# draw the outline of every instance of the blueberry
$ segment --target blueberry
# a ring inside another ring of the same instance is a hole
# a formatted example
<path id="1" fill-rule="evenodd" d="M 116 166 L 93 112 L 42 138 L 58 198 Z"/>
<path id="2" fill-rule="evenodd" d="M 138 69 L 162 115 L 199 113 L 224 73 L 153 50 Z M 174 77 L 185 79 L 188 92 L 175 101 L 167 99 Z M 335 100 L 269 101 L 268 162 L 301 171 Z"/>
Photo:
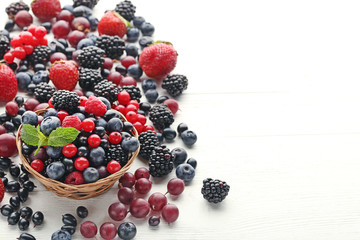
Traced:
<path id="1" fill-rule="evenodd" d="M 79 5 L 81 6 L 76 7 L 73 9 L 73 13 L 74 17 L 87 17 L 92 15 L 92 10 L 89 8 L 85 6 Z"/>
<path id="2" fill-rule="evenodd" d="M 47 166 L 46 171 L 46 172 L 50 179 L 58 180 L 64 176 L 65 172 L 65 167 L 63 163 L 61 162 L 54 162 Z"/>
<path id="3" fill-rule="evenodd" d="M 133 19 L 133 25 L 138 28 L 140 28 L 142 24 L 143 22 L 144 24 L 145 20 L 143 17 L 139 16 L 135 16 Z"/>
<path id="4" fill-rule="evenodd" d="M 46 152 L 50 158 L 54 158 L 55 159 L 59 158 L 62 154 L 62 148 L 64 147 L 59 147 L 47 146 L 46 148 Z"/>
<path id="5" fill-rule="evenodd" d="M 156 89 L 150 89 L 146 91 L 145 94 L 146 99 L 151 103 L 155 103 L 157 98 L 158 98 L 159 95 Z"/>
<path id="6" fill-rule="evenodd" d="M 138 48 L 136 44 L 130 43 L 126 45 L 125 48 L 125 49 L 127 56 L 130 56 L 137 57 L 139 53 L 138 52 L 139 49 Z"/>
<path id="7" fill-rule="evenodd" d="M 195 175 L 195 170 L 190 164 L 184 163 L 177 166 L 176 171 L 176 176 L 181 179 L 186 183 L 190 182 L 194 177 Z"/>
<path id="8" fill-rule="evenodd" d="M 175 130 L 171 128 L 165 128 L 163 131 L 163 136 L 166 140 L 170 141 L 174 139 L 175 139 L 175 138 L 177 134 Z"/>
<path id="9" fill-rule="evenodd" d="M 51 240 L 70 240 L 72 239 L 70 233 L 66 232 L 68 231 L 61 230 L 57 230 L 59 231 L 54 232 L 51 237 Z"/>
<path id="10" fill-rule="evenodd" d="M 73 160 L 68 158 L 64 158 L 62 161 L 63 165 L 64 164 L 66 172 L 69 173 L 74 171 L 75 169 Z M 81 148 L 80 146 L 79 148 Z"/>
<path id="11" fill-rule="evenodd" d="M 86 118 L 84 114 L 80 113 L 75 113 L 71 116 L 78 116 L 81 121 L 82 121 Z"/>
<path id="12" fill-rule="evenodd" d="M 3 125 L 7 132 L 7 133 L 14 132 L 15 130 L 15 126 L 12 122 L 6 121 Z"/>
<path id="13" fill-rule="evenodd" d="M 153 39 L 152 38 L 147 36 L 144 36 L 139 39 L 139 44 L 141 47 L 141 49 L 143 49 L 149 45 L 153 43 Z"/>
<path id="14" fill-rule="evenodd" d="M 77 225 L 77 221 L 75 217 L 71 214 L 64 214 L 62 217 L 62 221 L 64 225 L 68 226 L 72 226 L 76 227 Z"/>
<path id="15" fill-rule="evenodd" d="M 34 84 L 38 84 L 42 82 L 44 82 L 48 83 L 49 81 L 49 72 L 46 70 L 42 70 L 35 72 L 35 74 L 32 79 Z"/>
<path id="16" fill-rule="evenodd" d="M 184 131 L 181 135 L 181 138 L 183 141 L 187 146 L 191 146 L 196 143 L 197 139 L 197 136 L 193 131 L 188 130 Z"/>
<path id="17" fill-rule="evenodd" d="M 1 30 L 0 31 L 0 36 L 6 36 L 10 41 L 10 35 L 9 31 L 8 31 L 5 29 Z"/>
<path id="18" fill-rule="evenodd" d="M 25 124 L 37 125 L 38 121 L 38 117 L 35 112 L 31 111 L 26 111 L 22 116 L 22 123 Z"/>
<path id="19" fill-rule="evenodd" d="M 92 167 L 88 167 L 88 168 L 84 170 L 83 175 L 84 179 L 86 183 L 91 183 L 96 182 L 99 178 L 99 174 L 97 169 Z"/>
<path id="20" fill-rule="evenodd" d="M 19 230 L 24 231 L 27 229 L 28 229 L 28 228 L 30 224 L 29 220 L 25 219 L 26 218 L 21 218 L 18 222 L 18 226 Z"/>
<path id="21" fill-rule="evenodd" d="M 128 28 L 126 35 L 127 35 L 127 39 L 128 41 L 134 43 L 132 42 L 136 42 L 139 39 L 140 33 L 139 29 L 135 27 L 131 27 L 133 28 Z"/>
<path id="22" fill-rule="evenodd" d="M 81 218 L 86 218 L 88 215 L 88 210 L 87 208 L 83 206 L 79 206 L 76 211 L 77 211 L 77 215 Z"/>
<path id="23" fill-rule="evenodd" d="M 154 26 L 150 23 L 148 22 L 143 22 L 140 27 L 141 31 L 143 36 L 152 36 L 155 30 Z"/>
<path id="24" fill-rule="evenodd" d="M 14 20 L 10 19 L 9 18 L 5 24 L 5 25 L 4 29 L 10 32 L 12 31 L 15 25 L 15 24 Z"/>
<path id="25" fill-rule="evenodd" d="M 124 131 L 126 132 L 121 132 L 123 138 L 123 133 L 130 137 L 131 135 L 129 134 L 134 128 L 133 124 L 129 122 L 124 122 L 123 125 L 124 123 L 123 131 Z"/>
<path id="26" fill-rule="evenodd" d="M 41 26 L 45 27 L 48 35 L 51 31 L 52 26 L 51 22 L 45 22 L 41 24 Z"/>
<path id="27" fill-rule="evenodd" d="M 98 97 L 99 101 L 100 100 L 106 105 L 107 109 L 107 110 L 111 109 L 111 105 L 109 101 L 107 101 L 109 100 L 103 97 Z"/>
<path id="28" fill-rule="evenodd" d="M 53 108 L 50 108 L 46 110 L 44 114 L 44 118 L 51 117 L 49 116 L 53 116 L 57 117 L 58 111 Z"/>
<path id="29" fill-rule="evenodd" d="M 132 239 L 136 236 L 137 230 L 135 225 L 131 222 L 125 222 L 121 224 L 120 225 L 118 228 L 118 234 L 121 239 L 128 240 Z"/>
<path id="30" fill-rule="evenodd" d="M 157 85 L 155 81 L 151 79 L 145 79 L 144 81 L 143 79 L 141 86 L 144 92 L 145 92 L 150 89 L 156 89 L 157 87 Z"/>
<path id="31" fill-rule="evenodd" d="M 128 71 L 128 75 L 136 79 L 138 79 L 142 76 L 143 72 L 143 71 L 139 65 L 140 64 L 134 64 L 130 66 L 129 66 L 127 70 Z"/>
<path id="32" fill-rule="evenodd" d="M 31 81 L 31 79 L 30 75 L 25 72 L 20 72 L 16 74 L 16 76 L 18 84 L 18 88 L 21 90 L 26 90 Z"/>
<path id="33" fill-rule="evenodd" d="M 89 159 L 90 165 L 96 167 L 102 165 L 103 165 L 105 156 L 105 152 L 103 148 L 101 147 L 97 147 L 90 150 Z"/>
<path id="34" fill-rule="evenodd" d="M 68 60 L 72 60 L 72 56 L 74 51 L 75 53 L 76 49 L 72 47 L 68 47 L 65 49 L 65 53 L 64 53 L 66 56 Z"/>
<path id="35" fill-rule="evenodd" d="M 18 114 L 22 116 L 26 111 L 27 110 L 23 107 L 20 107 L 18 111 Z"/>
<path id="36" fill-rule="evenodd" d="M 59 118 L 58 117 L 50 116 L 50 117 L 43 118 L 45 119 L 41 122 L 40 126 L 40 130 L 44 135 L 49 136 L 52 131 L 61 126 L 61 122 Z"/>
<path id="37" fill-rule="evenodd" d="M 60 52 L 64 53 L 65 52 L 65 48 L 66 48 L 63 44 L 56 40 L 52 40 L 49 44 L 49 47 L 51 51 L 51 53 Z"/>
<path id="38" fill-rule="evenodd" d="M 97 18 L 92 15 L 87 18 L 89 20 L 90 26 L 90 30 L 92 31 L 96 31 L 99 21 Z"/>
<path id="39" fill-rule="evenodd" d="M 127 72 L 127 70 L 124 66 L 120 65 L 119 65 L 115 67 L 115 71 L 119 72 L 122 76 L 126 76 Z"/>
<path id="40" fill-rule="evenodd" d="M 8 216 L 13 212 L 15 211 L 14 207 L 8 204 L 6 204 L 2 206 L 1 209 L 1 214 L 4 216 Z"/>
<path id="41" fill-rule="evenodd" d="M 14 100 L 15 100 L 15 101 L 18 105 L 20 108 L 22 106 L 25 100 L 24 99 L 22 96 L 16 96 Z"/>
<path id="42" fill-rule="evenodd" d="M 77 47 L 78 51 L 79 49 L 83 49 L 85 47 L 92 46 L 96 45 L 95 44 L 92 40 L 88 38 L 83 38 L 85 39 L 80 40 L 78 44 L 77 43 Z"/>
<path id="43" fill-rule="evenodd" d="M 26 65 L 22 65 L 15 71 L 20 72 L 27 72 L 29 70 L 27 66 Z"/>
<path id="44" fill-rule="evenodd" d="M 179 133 L 181 135 L 184 131 L 188 130 L 188 126 L 184 123 L 180 123 L 177 128 L 178 135 Z"/>
<path id="45" fill-rule="evenodd" d="M 157 99 L 157 103 L 162 103 L 166 100 L 170 98 L 167 96 L 161 96 Z"/>
<path id="46" fill-rule="evenodd" d="M 187 151 L 186 153 L 185 149 L 178 147 L 177 147 L 172 150 L 171 151 L 171 155 L 175 156 L 173 161 L 175 165 L 176 166 L 180 164 L 184 163 L 187 157 Z"/>
<path id="47" fill-rule="evenodd" d="M 111 110 L 107 110 L 103 117 L 106 121 L 108 121 L 113 118 L 119 118 L 120 120 L 121 116 L 120 113 L 118 111 L 110 109 Z"/>
<path id="48" fill-rule="evenodd" d="M 22 123 L 22 119 L 21 115 L 19 115 L 12 117 L 11 122 L 12 120 L 12 122 L 15 127 L 15 128 L 19 128 L 19 127 Z"/>
<path id="49" fill-rule="evenodd" d="M 63 6 L 62 10 L 67 10 L 71 12 L 72 14 L 74 9 L 72 5 L 66 5 L 64 6 Z"/>
<path id="50" fill-rule="evenodd" d="M 113 118 L 109 120 L 107 124 L 107 131 L 110 133 L 115 131 L 120 132 L 123 128 L 123 122 L 118 118 Z"/>
<path id="51" fill-rule="evenodd" d="M 138 139 L 135 139 L 137 138 L 130 136 L 132 137 L 127 137 L 123 139 L 121 143 L 121 147 L 126 151 L 131 152 L 129 153 L 134 152 L 138 149 L 139 146 L 139 142 Z"/>
<path id="52" fill-rule="evenodd" d="M 107 126 L 107 121 L 103 118 L 99 117 L 101 118 L 96 119 L 95 124 L 96 127 L 103 127 L 105 130 Z"/>
<path id="53" fill-rule="evenodd" d="M 47 70 L 46 69 L 45 65 L 40 63 L 36 64 L 35 64 L 34 68 L 34 72 L 43 71 Z"/>
<path id="54" fill-rule="evenodd" d="M 27 93 L 31 95 L 34 94 L 35 88 L 36 90 L 36 85 L 34 83 L 30 83 L 27 87 Z"/>
<path id="55" fill-rule="evenodd" d="M 95 127 L 94 132 L 96 134 L 102 138 L 106 133 L 105 128 L 103 127 Z"/>
<path id="56" fill-rule="evenodd" d="M 94 34 L 91 34 L 86 37 L 90 39 L 94 42 L 95 45 L 98 37 Z"/>

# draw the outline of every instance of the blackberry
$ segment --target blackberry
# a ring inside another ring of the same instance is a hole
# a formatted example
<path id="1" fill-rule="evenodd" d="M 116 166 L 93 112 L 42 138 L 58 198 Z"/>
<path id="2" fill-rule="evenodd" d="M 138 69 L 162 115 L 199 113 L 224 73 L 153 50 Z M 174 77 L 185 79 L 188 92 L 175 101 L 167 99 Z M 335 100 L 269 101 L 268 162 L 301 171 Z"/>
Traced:
<path id="1" fill-rule="evenodd" d="M 119 92 L 119 88 L 117 88 L 116 84 L 113 83 L 107 80 L 103 80 L 94 86 L 94 92 L 95 96 L 99 97 L 103 97 L 107 99 L 112 103 L 117 100 L 117 96 Z"/>
<path id="2" fill-rule="evenodd" d="M 149 118 L 153 123 L 154 127 L 159 130 L 162 130 L 167 127 L 171 127 L 169 126 L 174 122 L 174 118 L 172 113 L 166 105 L 156 105 L 152 107 L 149 112 Z"/>
<path id="3" fill-rule="evenodd" d="M 131 100 L 137 100 L 139 103 L 141 98 L 142 97 L 140 89 L 137 87 L 132 85 L 130 86 L 124 86 L 119 90 L 122 91 L 124 90 L 127 91 L 130 95 Z"/>
<path id="4" fill-rule="evenodd" d="M 53 104 L 55 109 L 59 111 L 62 110 L 66 111 L 70 114 L 76 112 L 77 109 L 80 104 L 80 99 L 77 93 L 68 91 L 66 90 L 59 90 L 54 93 L 53 96 L 52 104 Z"/>
<path id="5" fill-rule="evenodd" d="M 105 159 L 106 163 L 110 162 L 112 160 L 119 162 L 122 167 L 126 165 L 128 163 L 129 157 L 127 152 L 123 149 L 122 148 L 120 144 L 110 144 L 109 148 L 106 150 L 106 154 Z"/>
<path id="6" fill-rule="evenodd" d="M 35 46 L 33 52 L 31 55 L 30 59 L 33 66 L 34 66 L 39 63 L 44 65 L 48 62 L 50 58 L 51 50 L 48 46 Z"/>
<path id="7" fill-rule="evenodd" d="M 6 36 L 2 35 L 0 35 L 0 58 L 2 59 L 5 53 L 10 50 L 10 44 L 9 40 Z"/>
<path id="8" fill-rule="evenodd" d="M 5 10 L 9 18 L 13 19 L 14 17 L 19 11 L 24 10 L 28 11 L 30 10 L 29 6 L 25 3 L 21 1 L 19 2 L 14 2 L 9 5 Z"/>
<path id="9" fill-rule="evenodd" d="M 115 11 L 118 13 L 127 20 L 130 21 L 133 19 L 136 11 L 136 6 L 135 6 L 130 2 L 132 1 L 125 0 L 116 5 Z"/>
<path id="10" fill-rule="evenodd" d="M 37 84 L 34 92 L 35 96 L 36 99 L 41 103 L 47 103 L 50 99 L 55 91 L 55 88 L 47 83 L 43 82 Z"/>
<path id="11" fill-rule="evenodd" d="M 96 43 L 96 47 L 98 47 L 104 50 L 106 56 L 112 59 L 119 59 L 121 55 L 122 55 L 125 48 L 125 42 L 118 36 L 114 36 L 102 35 L 98 37 L 97 38 Z"/>
<path id="12" fill-rule="evenodd" d="M 154 150 L 155 147 L 159 145 L 159 143 L 158 139 L 156 135 L 153 131 L 147 130 L 149 131 L 144 132 L 139 135 L 140 149 L 140 153 L 139 151 L 140 156 L 147 160 L 149 160 L 153 150 Z"/>
<path id="13" fill-rule="evenodd" d="M 174 157 L 171 155 L 170 150 L 164 145 L 159 146 L 155 147 L 151 155 L 150 154 L 149 167 L 149 171 L 152 177 L 162 177 L 168 175 L 173 169 L 173 161 Z"/>
<path id="14" fill-rule="evenodd" d="M 99 0 L 73 0 L 73 6 L 74 8 L 80 6 L 85 6 L 92 9 L 93 8 L 96 6 Z"/>
<path id="15" fill-rule="evenodd" d="M 102 81 L 102 78 L 99 71 L 95 69 L 81 68 L 79 70 L 79 83 L 80 87 L 87 91 L 91 91 L 93 90 L 95 85 L 101 81 Z"/>
<path id="16" fill-rule="evenodd" d="M 188 84 L 188 80 L 186 77 L 186 76 L 178 74 L 171 74 L 173 75 L 169 75 L 163 80 L 162 87 L 164 89 L 166 89 L 169 94 L 174 97 L 181 95 L 184 90 L 187 89 Z"/>
<path id="17" fill-rule="evenodd" d="M 203 180 L 203 186 L 201 190 L 201 192 L 204 198 L 205 199 L 210 202 L 214 203 L 218 203 L 224 200 L 228 194 L 230 187 L 225 181 L 223 181 L 216 179 L 214 180 L 210 178 L 206 178 L 208 179 Z"/>
<path id="18" fill-rule="evenodd" d="M 101 49 L 95 46 L 89 46 L 82 49 L 78 57 L 78 60 L 81 67 L 89 68 L 93 69 L 97 69 L 103 66 L 104 62 L 104 54 L 105 54 L 104 50 Z"/>

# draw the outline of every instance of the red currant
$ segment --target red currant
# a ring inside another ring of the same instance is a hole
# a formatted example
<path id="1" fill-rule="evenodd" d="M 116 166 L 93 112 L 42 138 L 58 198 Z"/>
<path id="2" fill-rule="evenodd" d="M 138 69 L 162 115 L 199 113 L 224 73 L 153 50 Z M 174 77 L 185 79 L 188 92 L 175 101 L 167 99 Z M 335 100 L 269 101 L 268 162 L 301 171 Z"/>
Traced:
<path id="1" fill-rule="evenodd" d="M 137 180 L 143 178 L 149 179 L 150 178 L 150 174 L 148 169 L 144 167 L 140 167 L 142 168 L 138 168 L 135 172 L 134 174 L 136 179 Z"/>
<path id="2" fill-rule="evenodd" d="M 138 101 L 134 99 L 129 101 L 129 105 L 133 105 L 137 108 L 135 109 L 139 109 L 139 105 L 140 106 Z"/>
<path id="3" fill-rule="evenodd" d="M 20 59 L 24 59 L 26 57 L 26 53 L 23 47 L 16 47 L 13 52 L 14 57 Z"/>
<path id="4" fill-rule="evenodd" d="M 128 111 L 130 112 L 127 112 L 125 116 L 127 120 L 128 121 L 132 123 L 135 123 L 137 120 L 137 116 L 136 112 L 132 111 Z"/>
<path id="5" fill-rule="evenodd" d="M 39 26 L 32 24 L 31 25 L 27 27 L 27 31 L 29 32 L 34 36 L 35 36 L 35 32 L 37 27 Z"/>
<path id="6" fill-rule="evenodd" d="M 141 178 L 136 181 L 135 186 L 136 191 L 140 194 L 146 194 L 150 191 L 152 186 L 152 182 L 149 179 L 145 178 Z"/>
<path id="7" fill-rule="evenodd" d="M 128 67 L 134 64 L 136 64 L 136 59 L 132 56 L 127 56 L 123 58 L 120 61 L 123 67 L 124 66 L 127 70 L 128 68 Z"/>
<path id="8" fill-rule="evenodd" d="M 5 57 L 3 57 L 6 62 L 6 63 L 10 64 L 13 63 L 14 59 L 13 51 L 9 51 L 3 56 Z"/>
<path id="9" fill-rule="evenodd" d="M 149 130 L 154 131 L 155 130 L 153 126 L 149 125 L 144 125 L 144 129 L 143 130 L 144 132 Z"/>
<path id="10" fill-rule="evenodd" d="M 48 102 L 49 108 L 54 108 L 54 105 L 52 103 L 52 98 L 50 98 Z"/>
<path id="11" fill-rule="evenodd" d="M 69 115 L 66 111 L 62 110 L 58 112 L 57 115 L 61 122 L 63 121 L 65 117 L 69 116 Z"/>
<path id="12" fill-rule="evenodd" d="M 152 210 L 156 211 L 160 211 L 167 203 L 167 199 L 165 195 L 161 193 L 157 192 L 155 193 L 154 193 L 149 197 L 148 201 Z"/>
<path id="13" fill-rule="evenodd" d="M 64 156 L 70 158 L 74 156 L 75 156 L 75 155 L 77 152 L 77 148 L 74 144 L 70 143 L 72 144 L 68 144 L 63 147 L 62 152 Z"/>
<path id="14" fill-rule="evenodd" d="M 118 172 L 121 168 L 121 167 L 120 163 L 114 160 L 111 160 L 107 165 L 107 169 L 110 174 L 112 174 Z"/>
<path id="15" fill-rule="evenodd" d="M 31 55 L 34 49 L 35 48 L 31 45 L 24 45 L 23 47 L 26 53 L 26 55 Z"/>
<path id="16" fill-rule="evenodd" d="M 88 97 L 82 96 L 80 98 L 80 106 L 85 107 L 85 105 L 88 99 L 86 98 Z"/>
<path id="17" fill-rule="evenodd" d="M 16 36 L 12 38 L 10 42 L 12 47 L 14 48 L 19 47 L 23 45 L 23 41 L 22 40 L 19 36 Z"/>
<path id="18" fill-rule="evenodd" d="M 133 125 L 138 133 L 139 134 L 143 132 L 143 128 L 144 128 L 143 124 L 142 124 L 138 121 L 134 123 L 133 124 Z"/>
<path id="19" fill-rule="evenodd" d="M 138 109 L 135 105 L 131 104 L 128 104 L 126 107 L 126 108 L 125 112 L 128 113 L 129 111 L 133 111 L 133 112 L 137 113 Z"/>
<path id="20" fill-rule="evenodd" d="M 46 36 L 47 32 L 46 28 L 42 26 L 38 26 L 38 28 L 37 26 L 33 35 L 37 38 L 40 39 Z"/>
<path id="21" fill-rule="evenodd" d="M 46 46 L 48 45 L 48 42 L 46 38 L 40 38 L 42 39 L 38 39 L 39 43 L 39 45 Z"/>
<path id="22" fill-rule="evenodd" d="M 123 105 L 127 105 L 131 99 L 130 94 L 126 91 L 124 90 L 119 93 L 118 94 L 118 100 L 119 104 Z"/>
<path id="23" fill-rule="evenodd" d="M 145 125 L 142 127 L 146 127 L 145 126 L 147 120 L 145 116 L 141 114 L 137 114 L 137 121 L 141 123 L 143 125 Z"/>
<path id="24" fill-rule="evenodd" d="M 119 111 L 121 114 L 125 115 L 126 113 L 125 114 L 125 109 L 126 109 L 124 105 L 119 105 L 117 106 L 116 106 L 115 110 Z"/>
<path id="25" fill-rule="evenodd" d="M 100 139 L 99 135 L 95 134 L 91 134 L 93 135 L 90 135 L 88 139 L 88 143 L 91 147 L 95 147 L 99 146 L 101 142 L 101 137 Z"/>
<path id="26" fill-rule="evenodd" d="M 111 132 L 109 136 L 109 140 L 111 144 L 118 144 L 120 143 L 122 138 L 120 133 L 115 131 L 113 132 Z"/>
<path id="27" fill-rule="evenodd" d="M 184 191 L 185 185 L 184 181 L 182 179 L 176 178 L 174 178 L 170 180 L 167 185 L 167 191 L 172 195 L 179 195 Z"/>
<path id="28" fill-rule="evenodd" d="M 176 221 L 179 215 L 179 210 L 176 205 L 172 204 L 168 203 L 170 204 L 165 205 L 163 208 L 161 213 L 162 217 L 166 222 L 171 223 Z"/>
<path id="29" fill-rule="evenodd" d="M 94 124 L 93 120 L 89 119 L 85 119 L 83 120 L 81 125 L 83 130 L 87 132 L 91 132 L 95 127 L 95 122 Z"/>
<path id="30" fill-rule="evenodd" d="M 26 31 L 24 31 L 20 33 L 19 36 L 21 39 L 23 43 L 24 44 L 26 45 L 31 44 L 33 37 L 33 36 L 30 32 Z"/>
<path id="31" fill-rule="evenodd" d="M 31 43 L 32 46 L 35 47 L 39 45 L 40 43 L 40 42 L 34 35 L 33 40 Z"/>
<path id="32" fill-rule="evenodd" d="M 16 116 L 18 112 L 19 108 L 17 104 L 14 102 L 8 102 L 7 104 L 6 102 L 5 109 L 6 109 L 6 113 L 11 116 Z"/>
<path id="33" fill-rule="evenodd" d="M 88 159 L 87 159 L 84 157 L 80 157 L 76 159 L 74 163 L 75 168 L 80 171 L 82 171 L 87 168 L 89 167 L 89 163 Z"/>
<path id="34" fill-rule="evenodd" d="M 31 166 L 35 171 L 39 172 L 43 171 L 44 167 L 44 163 L 40 160 L 38 159 L 36 159 L 31 162 Z"/>

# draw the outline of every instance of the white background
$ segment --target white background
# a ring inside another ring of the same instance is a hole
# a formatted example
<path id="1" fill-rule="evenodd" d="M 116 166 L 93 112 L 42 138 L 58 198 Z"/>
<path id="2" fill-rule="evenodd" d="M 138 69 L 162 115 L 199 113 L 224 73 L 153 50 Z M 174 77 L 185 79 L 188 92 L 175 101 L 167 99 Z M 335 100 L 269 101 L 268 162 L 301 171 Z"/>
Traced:
<path id="1" fill-rule="evenodd" d="M 138 229 L 137 239 L 232 239 L 255 240 L 354 240 L 360 238 L 360 154 L 359 149 L 360 137 L 359 110 L 360 18 L 358 1 L 322 1 L 318 0 L 290 1 L 230 1 L 169 1 L 161 0 L 145 1 L 133 1 L 139 14 L 156 26 L 155 39 L 171 41 L 179 53 L 178 64 L 175 72 L 187 75 L 190 82 L 188 90 L 179 98 L 181 111 L 177 113 L 174 127 L 181 122 L 187 123 L 198 135 L 198 141 L 194 147 L 187 150 L 190 156 L 199 160 L 195 178 L 178 199 L 169 198 L 169 202 L 175 203 L 180 208 L 180 216 L 177 222 L 169 226 L 162 222 L 158 228 L 150 228 L 146 221 L 127 217 L 126 220 L 133 221 Z M 78 205 L 88 206 L 90 213 L 88 218 L 99 225 L 108 220 L 107 209 L 110 204 L 117 201 L 117 187 L 99 197 L 84 202 L 60 198 L 45 190 L 39 185 L 26 204 L 45 213 L 46 221 L 43 226 L 28 231 L 39 239 L 49 239 L 51 234 L 61 227 L 61 214 L 74 213 Z M 228 198 L 222 203 L 215 206 L 207 203 L 200 193 L 202 180 L 207 177 L 217 178 L 227 181 L 231 187 Z M 0 239 L 15 239 L 20 233 L 15 226 L 8 226 L 5 218 L 0 216 Z M 101 0 L 94 12 L 100 18 L 105 9 L 113 9 L 118 1 Z M 174 172 L 164 181 L 154 181 L 152 192 L 165 192 L 167 180 L 175 176 Z M 138 159 L 131 168 L 131 172 L 146 164 Z M 185 146 L 178 138 L 168 147 Z M 1 1 L 2 10 L 12 1 Z M 0 18 L 3 24 L 7 15 L 2 14 Z M 82 239 L 77 232 L 73 239 Z M 8 193 L 2 204 L 8 202 Z M 64 4 L 72 1 L 60 1 Z"/>

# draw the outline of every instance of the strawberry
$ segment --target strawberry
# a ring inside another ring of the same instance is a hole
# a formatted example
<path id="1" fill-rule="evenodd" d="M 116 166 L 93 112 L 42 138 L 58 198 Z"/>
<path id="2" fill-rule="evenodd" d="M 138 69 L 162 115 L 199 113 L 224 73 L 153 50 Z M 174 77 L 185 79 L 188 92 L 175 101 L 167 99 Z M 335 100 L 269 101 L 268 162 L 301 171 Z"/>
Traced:
<path id="1" fill-rule="evenodd" d="M 177 61 L 177 53 L 172 44 L 166 42 L 162 42 L 158 43 L 155 42 L 154 44 L 147 47 L 143 50 L 140 56 L 139 61 L 140 66 L 147 76 L 156 80 L 160 80 L 164 78 L 175 68 Z"/>
<path id="2" fill-rule="evenodd" d="M 77 83 L 79 78 L 79 74 L 78 70 L 76 66 L 73 62 L 69 61 L 65 61 L 61 60 L 62 61 L 57 61 L 51 65 L 49 73 L 49 77 L 52 81 L 56 88 L 60 90 L 69 90 L 69 91 L 73 90 Z"/>
<path id="3" fill-rule="evenodd" d="M 102 34 L 113 36 L 117 35 L 121 38 L 126 34 L 127 30 L 127 25 L 129 25 L 129 23 L 117 13 L 112 11 L 109 11 L 105 13 L 105 14 L 101 19 L 98 24 L 98 29 L 99 35 L 104 35 Z"/>
<path id="4" fill-rule="evenodd" d="M 5 190 L 4 185 L 1 178 L 0 179 L 0 203 L 2 201 L 4 196 Z"/>
<path id="5" fill-rule="evenodd" d="M 9 67 L 5 64 L 0 64 L 0 80 L 1 78 L 0 85 L 0 101 L 6 102 L 10 101 L 16 96 L 18 87 L 17 80 L 14 71 Z"/>
<path id="6" fill-rule="evenodd" d="M 61 5 L 59 0 L 33 0 L 32 4 L 31 2 L 31 7 L 33 12 L 35 16 L 39 18 L 39 20 L 44 22 L 47 21 L 48 21 L 55 17 L 60 13 L 61 9 Z"/>

